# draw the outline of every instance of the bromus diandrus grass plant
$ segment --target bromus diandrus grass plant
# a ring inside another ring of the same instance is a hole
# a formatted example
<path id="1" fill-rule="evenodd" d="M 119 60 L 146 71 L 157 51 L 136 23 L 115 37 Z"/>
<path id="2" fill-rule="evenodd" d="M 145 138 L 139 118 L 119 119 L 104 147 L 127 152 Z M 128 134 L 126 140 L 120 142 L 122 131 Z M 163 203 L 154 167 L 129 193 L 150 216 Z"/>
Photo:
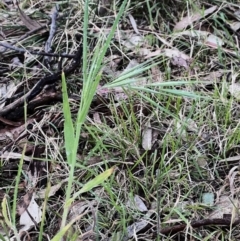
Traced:
<path id="1" fill-rule="evenodd" d="M 62 79 L 63 101 L 63 111 L 65 120 L 64 125 L 64 137 L 67 162 L 70 168 L 69 179 L 67 186 L 66 196 L 60 232 L 54 236 L 53 241 L 60 240 L 65 233 L 76 220 L 72 220 L 69 224 L 66 225 L 67 217 L 70 206 L 77 196 L 78 197 L 82 193 L 90 190 L 101 183 L 111 175 L 114 169 L 112 168 L 107 170 L 89 182 L 80 190 L 71 197 L 72 186 L 74 181 L 74 171 L 76 167 L 77 152 L 81 129 L 87 116 L 90 105 L 94 96 L 101 77 L 102 61 L 109 46 L 112 38 L 116 30 L 119 21 L 124 11 L 127 1 L 125 0 L 120 7 L 119 12 L 114 22 L 111 30 L 106 40 L 100 38 L 91 61 L 87 61 L 88 52 L 87 54 L 88 46 L 87 42 L 88 30 L 88 8 L 89 0 L 85 1 L 84 16 L 83 43 L 83 62 L 82 66 L 83 80 L 83 87 L 81 95 L 81 99 L 76 122 L 74 123 L 71 115 L 68 97 L 65 77 L 63 72 Z"/>
<path id="2" fill-rule="evenodd" d="M 76 160 L 78 146 L 82 126 L 83 126 L 98 85 L 101 78 L 102 65 L 103 59 L 110 45 L 112 38 L 116 31 L 119 22 L 125 10 L 127 1 L 125 0 L 122 4 L 117 15 L 107 39 L 100 38 L 97 43 L 91 59 L 87 61 L 88 55 L 88 45 L 87 41 L 88 31 L 88 1 L 85 2 L 84 17 L 83 42 L 83 60 L 82 64 L 83 84 L 81 95 L 81 99 L 76 121 L 74 122 L 71 114 L 68 96 L 65 76 L 62 74 L 63 109 L 64 117 L 64 139 L 67 161 L 69 168 L 69 178 L 66 191 L 65 203 L 62 218 L 61 231 L 54 236 L 53 241 L 60 240 L 63 235 L 80 216 L 73 220 L 67 224 L 67 217 L 69 209 L 74 200 L 80 195 L 85 192 L 90 191 L 93 187 L 97 186 L 106 180 L 113 172 L 114 168 L 109 169 L 99 175 L 87 183 L 78 191 L 72 195 L 72 186 L 74 182 L 74 172 L 77 167 L 81 167 L 81 164 L 77 163 Z M 106 88 L 122 87 L 123 89 L 134 91 L 141 96 L 147 101 L 152 102 L 156 107 L 169 113 L 169 111 L 152 100 L 147 93 L 156 94 L 185 96 L 193 98 L 199 98 L 199 96 L 195 94 L 180 90 L 176 90 L 171 88 L 167 89 L 161 87 L 171 87 L 194 83 L 185 81 L 162 83 L 149 84 L 145 86 L 132 85 L 142 79 L 137 77 L 159 63 L 158 58 L 156 58 L 145 62 L 125 72 L 113 81 L 105 85 Z"/>

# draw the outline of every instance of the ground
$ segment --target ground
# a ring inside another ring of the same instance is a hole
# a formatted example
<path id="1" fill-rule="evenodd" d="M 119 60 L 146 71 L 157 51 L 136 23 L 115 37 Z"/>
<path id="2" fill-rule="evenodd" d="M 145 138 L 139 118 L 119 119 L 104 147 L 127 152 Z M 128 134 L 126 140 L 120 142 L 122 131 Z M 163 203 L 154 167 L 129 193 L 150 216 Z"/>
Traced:
<path id="1" fill-rule="evenodd" d="M 240 10 L 238 1 L 155 1 L 149 0 L 107 1 L 13 1 L 5 0 L 0 3 L 0 150 L 0 240 L 104 240 L 108 241 L 127 240 L 239 240 L 239 166 L 240 154 L 239 103 L 240 97 L 239 72 Z"/>

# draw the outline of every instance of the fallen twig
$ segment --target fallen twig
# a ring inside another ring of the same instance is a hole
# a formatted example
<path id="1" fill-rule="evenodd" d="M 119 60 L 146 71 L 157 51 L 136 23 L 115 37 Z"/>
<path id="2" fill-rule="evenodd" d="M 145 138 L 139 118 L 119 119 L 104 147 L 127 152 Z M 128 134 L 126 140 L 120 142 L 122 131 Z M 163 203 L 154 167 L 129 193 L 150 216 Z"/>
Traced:
<path id="1" fill-rule="evenodd" d="M 31 90 L 27 93 L 12 103 L 6 106 L 2 109 L 0 111 L 0 116 L 3 116 L 7 114 L 18 107 L 24 104 L 24 102 L 28 102 L 27 103 L 31 100 L 41 92 L 45 85 L 52 84 L 61 79 L 61 77 L 62 71 L 58 71 L 58 72 L 51 75 L 46 76 L 39 80 Z M 63 70 L 63 71 L 65 74 L 67 76 L 74 72 L 76 68 L 80 65 L 80 61 L 82 56 L 82 47 L 79 47 L 79 48 L 74 56 L 74 60 L 73 64 L 69 67 Z"/>
<path id="2" fill-rule="evenodd" d="M 57 27 L 56 25 L 56 21 L 58 14 L 58 9 L 57 5 L 56 5 L 53 10 L 51 16 L 51 22 L 49 34 L 48 40 L 46 41 L 45 48 L 45 52 L 47 53 L 51 53 L 52 51 L 51 44 L 54 36 L 56 32 Z M 48 65 L 49 65 L 51 58 L 50 60 L 50 56 L 46 56 L 45 54 L 44 59 L 44 61 L 45 65 L 49 67 Z"/>
<path id="3" fill-rule="evenodd" d="M 31 35 L 47 27 L 45 26 L 41 26 L 36 29 L 32 30 L 31 30 L 26 33 L 23 35 L 17 40 L 12 42 L 12 44 L 8 46 L 12 46 L 13 48 L 15 47 L 13 45 L 17 44 L 18 43 Z M 2 46 L 6 48 L 4 49 L 2 49 L 1 48 L 0 53 L 4 53 L 7 49 L 11 49 L 7 46 L 4 46 L 5 43 L 4 42 L 0 42 L 1 47 Z M 22 50 L 26 52 L 26 50 L 22 49 Z M 12 49 L 14 50 L 16 49 L 14 49 Z"/>
<path id="4" fill-rule="evenodd" d="M 6 48 L 11 49 L 20 53 L 24 53 L 28 52 L 34 55 L 44 56 L 59 57 L 66 58 L 70 58 L 70 59 L 75 57 L 75 55 L 64 54 L 48 53 L 39 51 L 39 52 L 31 50 L 26 50 L 22 48 L 16 47 L 8 43 L 4 42 L 0 42 L 0 46 L 2 46 Z"/>
<path id="5" fill-rule="evenodd" d="M 231 225 L 232 224 L 232 228 L 233 227 L 240 224 L 240 219 L 238 219 L 232 223 L 231 223 L 232 222 L 231 219 L 205 219 L 201 220 L 193 221 L 189 224 L 194 228 L 198 228 L 204 226 L 215 225 L 226 226 L 230 227 Z M 171 227 L 164 228 L 160 230 L 160 233 L 165 235 L 174 234 L 184 230 L 185 229 L 187 225 L 185 224 L 181 224 L 179 225 L 175 225 Z"/>

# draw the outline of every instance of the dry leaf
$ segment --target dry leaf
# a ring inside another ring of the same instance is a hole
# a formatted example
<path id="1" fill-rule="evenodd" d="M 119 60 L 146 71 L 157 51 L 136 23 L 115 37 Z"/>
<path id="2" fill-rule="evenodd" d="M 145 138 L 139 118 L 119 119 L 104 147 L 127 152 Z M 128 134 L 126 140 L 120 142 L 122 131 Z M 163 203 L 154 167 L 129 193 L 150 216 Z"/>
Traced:
<path id="1" fill-rule="evenodd" d="M 174 28 L 174 31 L 179 31 L 185 28 L 189 25 L 198 20 L 199 20 L 212 13 L 217 9 L 217 6 L 213 6 L 209 8 L 204 11 L 200 10 L 196 13 L 195 13 L 191 16 L 184 17 L 181 21 L 176 24 Z"/>
<path id="2" fill-rule="evenodd" d="M 81 200 L 79 201 L 78 201 L 71 205 L 70 209 L 69 207 L 69 211 L 68 220 L 70 221 L 74 219 L 78 216 L 82 214 L 86 211 L 86 209 L 90 208 L 90 209 L 94 207 L 95 206 L 97 206 L 98 202 L 95 200 L 89 201 Z"/>
<path id="3" fill-rule="evenodd" d="M 28 192 L 19 200 L 19 201 L 17 205 L 17 211 L 18 215 L 22 215 L 25 212 L 29 205 L 32 199 L 33 194 L 33 190 L 32 190 Z"/>
<path id="4" fill-rule="evenodd" d="M 124 70 L 123 73 L 124 73 L 139 65 L 138 61 L 134 59 L 132 60 L 130 60 L 127 66 Z"/>
<path id="5" fill-rule="evenodd" d="M 233 84 L 229 85 L 229 91 L 233 97 L 234 96 L 238 101 L 240 98 L 240 84 L 238 83 L 231 83 Z"/>
<path id="6" fill-rule="evenodd" d="M 163 54 L 163 50 L 162 49 L 158 49 L 155 51 L 153 51 L 148 54 L 144 57 L 144 59 L 148 59 L 156 56 L 161 55 Z"/>
<path id="7" fill-rule="evenodd" d="M 26 131 L 26 126 L 31 123 L 33 123 L 34 120 L 33 119 L 29 119 L 27 122 L 22 125 L 21 125 L 17 127 L 6 129 L 7 128 L 0 130 L 0 140 L 5 140 L 3 139 L 9 138 L 13 140 L 14 141 L 21 136 L 24 131 Z"/>
<path id="8" fill-rule="evenodd" d="M 152 146 L 152 129 L 150 124 L 147 124 L 149 125 L 145 127 L 142 134 L 142 146 L 144 149 L 145 150 L 151 150 Z"/>
<path id="9" fill-rule="evenodd" d="M 204 84 L 213 84 L 217 82 L 217 83 L 221 81 L 221 79 L 220 79 L 224 74 L 225 73 L 227 72 L 225 71 L 220 70 L 216 71 L 210 72 L 209 73 L 208 75 L 204 77 L 200 77 L 199 79 L 200 81 L 204 81 Z"/>
<path id="10" fill-rule="evenodd" d="M 37 29 L 42 26 L 41 24 L 34 20 L 33 20 L 22 11 L 18 5 L 19 12 L 20 14 L 20 18 L 23 23 L 30 31 L 33 30 Z"/>
<path id="11" fill-rule="evenodd" d="M 109 56 L 105 58 L 104 57 L 104 61 L 103 72 L 110 76 L 110 77 L 115 78 L 121 73 L 121 72 L 116 69 L 118 68 L 120 64 L 121 66 L 122 57 L 118 55 L 113 55 Z"/>
<path id="12" fill-rule="evenodd" d="M 11 61 L 12 62 L 11 67 L 11 69 L 14 69 L 18 67 L 23 67 L 23 64 L 22 63 L 18 57 L 14 57 Z"/>
<path id="13" fill-rule="evenodd" d="M 26 186 L 27 188 L 34 187 L 36 186 L 39 180 L 39 173 L 41 173 L 41 171 L 37 165 L 36 166 L 36 161 L 32 161 L 29 166 L 31 166 L 31 169 L 28 170 L 27 173 L 25 181 L 26 182 Z M 40 162 L 39 159 L 38 162 Z"/>
<path id="14" fill-rule="evenodd" d="M 153 66 L 152 68 L 151 66 L 150 72 L 151 70 L 151 75 L 152 83 L 159 82 L 157 83 L 163 82 L 163 75 L 159 67 L 157 66 Z"/>
<path id="15" fill-rule="evenodd" d="M 177 38 L 181 36 L 188 36 L 197 39 L 198 42 L 196 43 L 199 45 L 206 45 L 211 47 L 216 48 L 219 46 L 223 46 L 224 45 L 224 41 L 219 37 L 206 31 L 194 30 L 187 30 L 179 33 L 175 33 L 174 35 L 176 39 Z"/>
<path id="16" fill-rule="evenodd" d="M 211 34 L 207 37 L 206 42 L 206 44 L 209 46 L 216 48 L 220 46 L 223 46 L 224 45 L 224 41 L 220 38 L 212 34 Z"/>
<path id="17" fill-rule="evenodd" d="M 93 116 L 94 123 L 98 124 L 102 124 L 102 123 L 99 112 L 95 112 L 94 111 Z"/>
<path id="18" fill-rule="evenodd" d="M 235 21 L 233 22 L 228 22 L 228 23 L 230 27 L 233 31 L 238 31 L 240 28 L 240 22 L 239 21 Z"/>
<path id="19" fill-rule="evenodd" d="M 183 31 L 178 33 L 173 34 L 174 37 L 177 38 L 181 36 L 188 36 L 193 38 L 197 38 L 198 40 L 202 39 L 206 39 L 206 38 L 210 33 L 206 31 L 196 30 L 185 30 L 187 31 Z"/>
<path id="20" fill-rule="evenodd" d="M 147 207 L 146 206 L 142 200 L 138 195 L 135 195 L 133 200 L 129 200 L 126 205 L 131 208 L 134 209 L 136 209 L 140 211 L 140 212 L 144 212 L 148 211 Z"/>
<path id="21" fill-rule="evenodd" d="M 128 240 L 135 236 L 135 234 L 142 230 L 143 229 L 148 225 L 148 222 L 145 220 L 141 220 L 143 221 L 135 222 L 131 225 L 127 227 L 127 234 L 125 238 L 122 240 Z"/>
<path id="22" fill-rule="evenodd" d="M 32 158 L 24 155 L 24 157 L 22 154 L 14 152 L 8 152 L 6 151 L 0 155 L 0 158 L 7 160 L 12 159 L 19 159 L 23 158 L 24 161 L 28 161 L 28 162 L 32 161 Z M 1 133 L 0 135 L 0 141 L 1 139 Z"/>
<path id="23" fill-rule="evenodd" d="M 132 26 L 136 34 L 140 34 L 137 28 L 137 25 L 135 20 L 131 14 L 128 15 L 128 16 Z"/>
<path id="24" fill-rule="evenodd" d="M 113 94 L 114 96 L 114 100 L 118 101 L 123 100 L 128 98 L 128 97 L 124 92 L 123 88 L 121 87 L 108 88 L 102 87 L 100 84 L 97 88 L 97 94 L 102 97 L 105 98 L 109 98 L 109 94 Z"/>
<path id="25" fill-rule="evenodd" d="M 137 46 L 138 46 L 138 47 L 143 45 L 146 41 L 147 40 L 143 39 L 145 38 L 139 35 L 131 35 L 133 36 L 129 37 L 129 39 L 125 41 L 122 41 L 122 45 L 123 45 L 127 48 L 133 50 L 131 49 Z"/>
<path id="26" fill-rule="evenodd" d="M 164 51 L 166 56 L 170 58 L 173 65 L 178 65 L 176 66 L 184 67 L 186 69 L 190 68 L 189 67 L 190 62 L 191 64 L 191 58 L 187 55 L 177 49 L 165 49 Z"/>
<path id="27" fill-rule="evenodd" d="M 3 108 L 5 105 L 5 99 L 8 98 L 12 97 L 12 96 L 15 92 L 17 89 L 17 88 L 14 82 L 12 81 L 8 81 L 5 83 L 0 83 L 0 108 Z"/>
<path id="28" fill-rule="evenodd" d="M 171 61 L 173 65 L 175 65 L 183 67 L 186 69 L 190 68 L 189 67 L 189 65 L 192 61 L 192 60 L 189 56 L 182 52 L 177 49 L 159 49 L 153 52 L 152 52 L 145 57 L 145 59 L 149 59 L 149 58 L 162 55 L 162 56 L 166 56 L 166 57 L 170 58 Z"/>
<path id="29" fill-rule="evenodd" d="M 207 156 L 203 155 L 199 156 L 198 156 L 196 160 L 199 166 L 203 168 L 208 164 L 208 163 L 207 159 L 208 160 Z"/>
<path id="30" fill-rule="evenodd" d="M 219 202 L 218 201 L 215 205 L 215 209 L 214 211 L 210 213 L 208 218 L 214 219 L 215 217 L 216 219 L 218 218 L 222 219 L 224 216 L 225 215 L 231 215 L 234 211 L 236 209 L 239 207 L 239 201 L 235 199 L 236 200 L 232 200 L 227 196 L 221 196 Z"/>
<path id="31" fill-rule="evenodd" d="M 135 237 L 134 241 L 135 240 L 137 240 L 137 236 L 136 234 L 143 229 L 148 225 L 148 221 L 145 220 L 149 220 L 149 217 L 156 211 L 150 210 L 143 216 L 145 217 L 142 217 L 142 221 L 135 222 L 129 226 L 127 228 L 127 233 L 123 236 L 122 232 L 121 231 L 113 234 L 113 236 L 107 240 L 110 241 L 121 240 L 126 241 L 131 239 L 132 241 L 132 237 Z"/>
<path id="32" fill-rule="evenodd" d="M 236 9 L 238 10 L 234 11 L 234 15 L 237 20 L 240 20 L 240 9 Z"/>
<path id="33" fill-rule="evenodd" d="M 183 67 L 186 69 L 190 68 L 189 67 L 189 66 L 186 60 L 180 57 L 178 57 L 174 56 L 171 61 L 172 64 L 176 66 Z"/>
<path id="34" fill-rule="evenodd" d="M 36 225 L 37 224 L 41 222 L 42 214 L 42 212 L 40 208 L 36 202 L 35 201 L 33 197 L 32 197 L 30 201 L 30 203 L 26 211 L 22 213 L 22 214 L 20 218 L 20 225 L 24 225 L 19 231 L 20 234 L 22 231 L 26 231 L 30 229 L 31 227 Z"/>
<path id="35" fill-rule="evenodd" d="M 64 183 L 68 181 L 68 178 L 65 179 L 60 182 L 60 183 L 53 186 L 52 185 L 49 192 L 46 190 L 48 189 L 43 189 L 38 192 L 34 195 L 35 199 L 39 198 L 40 199 L 44 199 L 46 197 L 46 193 L 48 192 L 48 198 L 54 195 L 59 189 L 62 185 Z"/>

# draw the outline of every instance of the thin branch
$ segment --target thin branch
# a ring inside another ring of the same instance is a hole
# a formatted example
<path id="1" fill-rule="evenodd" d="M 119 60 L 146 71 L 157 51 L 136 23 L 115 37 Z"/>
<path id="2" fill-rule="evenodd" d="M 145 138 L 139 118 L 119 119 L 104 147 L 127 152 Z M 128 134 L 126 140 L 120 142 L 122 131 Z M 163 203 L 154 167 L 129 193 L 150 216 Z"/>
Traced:
<path id="1" fill-rule="evenodd" d="M 63 54 L 48 53 L 39 51 L 40 52 L 38 52 L 31 50 L 26 50 L 22 48 L 16 47 L 8 43 L 4 42 L 0 42 L 0 46 L 2 46 L 9 49 L 16 51 L 20 53 L 24 53 L 28 52 L 34 55 L 44 56 L 59 57 L 65 58 L 69 58 L 71 59 L 75 57 L 75 55 Z"/>
<path id="2" fill-rule="evenodd" d="M 56 32 L 57 27 L 56 25 L 56 21 L 58 14 L 58 6 L 56 5 L 53 10 L 51 16 L 51 22 L 49 34 L 48 40 L 46 41 L 45 48 L 45 52 L 47 53 L 51 53 L 52 51 L 51 45 L 52 43 L 53 38 Z M 44 59 L 44 61 L 47 66 L 49 64 L 51 59 L 50 60 L 50 56 L 46 56 L 45 54 Z"/>
<path id="3" fill-rule="evenodd" d="M 10 46 L 14 47 L 12 46 L 16 44 L 18 43 L 31 35 L 47 27 L 44 25 L 42 26 L 40 26 L 37 28 L 29 31 L 23 35 L 17 40 L 12 42 L 12 45 L 10 45 Z M 0 42 L 0 44 L 2 43 L 3 45 L 1 46 L 5 47 L 5 49 L 1 49 L 0 52 L 0 53 L 4 53 L 9 47 L 8 46 L 4 46 L 5 43 L 4 42 Z M 13 50 L 15 50 L 14 48 Z"/>
<path id="4" fill-rule="evenodd" d="M 0 116 L 4 116 L 6 115 L 13 110 L 20 106 L 24 104 L 25 100 L 27 103 L 31 100 L 41 92 L 45 85 L 50 84 L 52 84 L 61 79 L 62 70 L 57 72 L 51 75 L 46 76 L 40 79 L 34 86 L 31 90 L 21 97 L 10 104 L 1 109 L 0 110 Z M 80 64 L 81 59 L 82 55 L 82 47 L 80 46 L 74 56 L 74 60 L 72 64 L 67 68 L 63 70 L 66 76 L 67 76 L 74 72 L 75 70 Z"/>
<path id="5" fill-rule="evenodd" d="M 199 228 L 199 227 L 212 225 L 225 226 L 230 227 L 231 225 L 232 224 L 232 228 L 233 227 L 240 224 L 240 219 L 238 219 L 231 224 L 231 219 L 204 219 L 202 220 L 193 221 L 189 224 L 194 228 Z M 160 234 L 168 235 L 171 234 L 175 234 L 185 229 L 187 225 L 185 224 L 181 224 L 179 225 L 175 225 L 171 227 L 164 228 L 160 230 Z"/>

